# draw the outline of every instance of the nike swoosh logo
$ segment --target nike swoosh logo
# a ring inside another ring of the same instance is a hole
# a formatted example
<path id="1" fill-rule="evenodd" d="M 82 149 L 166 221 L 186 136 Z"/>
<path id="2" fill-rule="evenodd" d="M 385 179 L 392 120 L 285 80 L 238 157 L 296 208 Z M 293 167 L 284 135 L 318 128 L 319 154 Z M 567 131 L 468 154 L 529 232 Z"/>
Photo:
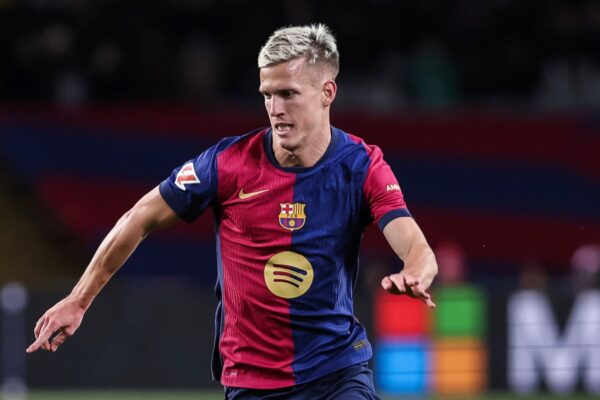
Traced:
<path id="1" fill-rule="evenodd" d="M 270 189 L 266 189 L 248 193 L 244 193 L 243 188 L 242 188 L 239 193 L 239 198 L 243 200 L 246 199 L 250 198 L 268 191 Z"/>

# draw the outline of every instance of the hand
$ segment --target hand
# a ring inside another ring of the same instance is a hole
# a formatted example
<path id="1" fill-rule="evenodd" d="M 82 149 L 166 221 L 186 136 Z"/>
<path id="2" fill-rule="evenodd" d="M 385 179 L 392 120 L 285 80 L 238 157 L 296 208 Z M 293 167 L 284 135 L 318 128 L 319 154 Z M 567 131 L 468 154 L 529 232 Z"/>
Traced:
<path id="1" fill-rule="evenodd" d="M 431 295 L 423 289 L 418 280 L 409 273 L 401 270 L 399 273 L 392 274 L 383 278 L 381 282 L 382 287 L 389 293 L 394 294 L 405 294 L 411 297 L 421 299 L 428 307 L 433 308 L 437 307 L 431 299 Z"/>
<path id="2" fill-rule="evenodd" d="M 70 295 L 59 302 L 47 311 L 37 322 L 34 331 L 36 339 L 26 350 L 27 353 L 33 353 L 41 348 L 48 351 L 55 352 L 69 337 L 73 335 L 80 325 L 88 305 L 84 305 L 82 301 L 74 296 Z"/>

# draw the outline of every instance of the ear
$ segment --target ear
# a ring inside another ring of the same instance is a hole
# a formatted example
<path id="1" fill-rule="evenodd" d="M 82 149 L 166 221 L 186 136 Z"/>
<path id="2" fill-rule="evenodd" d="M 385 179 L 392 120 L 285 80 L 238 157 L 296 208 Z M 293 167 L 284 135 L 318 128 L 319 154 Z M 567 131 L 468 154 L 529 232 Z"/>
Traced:
<path id="1" fill-rule="evenodd" d="M 323 84 L 322 93 L 322 103 L 323 107 L 327 107 L 331 105 L 331 104 L 335 98 L 337 90 L 337 86 L 334 80 L 328 80 Z"/>

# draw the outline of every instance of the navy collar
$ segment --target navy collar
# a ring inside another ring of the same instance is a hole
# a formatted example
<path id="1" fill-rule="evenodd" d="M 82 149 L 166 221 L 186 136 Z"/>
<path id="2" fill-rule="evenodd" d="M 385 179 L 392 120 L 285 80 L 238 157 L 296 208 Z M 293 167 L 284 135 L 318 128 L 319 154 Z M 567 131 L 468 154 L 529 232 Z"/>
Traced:
<path id="1" fill-rule="evenodd" d="M 338 128 L 331 126 L 331 139 L 325 152 L 319 160 L 312 167 L 282 167 L 275 158 L 272 145 L 272 128 L 268 128 L 264 135 L 264 149 L 267 156 L 272 165 L 281 170 L 288 172 L 298 173 L 307 172 L 319 166 L 327 159 L 331 156 L 338 144 L 340 135 Z"/>

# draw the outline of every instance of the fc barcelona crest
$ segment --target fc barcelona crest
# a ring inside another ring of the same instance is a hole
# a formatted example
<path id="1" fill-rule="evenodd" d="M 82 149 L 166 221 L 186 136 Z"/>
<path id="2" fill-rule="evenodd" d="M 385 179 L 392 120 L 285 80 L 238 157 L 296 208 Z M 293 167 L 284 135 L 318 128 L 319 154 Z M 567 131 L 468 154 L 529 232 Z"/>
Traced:
<path id="1" fill-rule="evenodd" d="M 279 222 L 282 227 L 288 230 L 292 231 L 300 229 L 305 225 L 306 216 L 304 211 L 306 205 L 302 203 L 280 203 L 281 208 L 279 216 Z"/>

